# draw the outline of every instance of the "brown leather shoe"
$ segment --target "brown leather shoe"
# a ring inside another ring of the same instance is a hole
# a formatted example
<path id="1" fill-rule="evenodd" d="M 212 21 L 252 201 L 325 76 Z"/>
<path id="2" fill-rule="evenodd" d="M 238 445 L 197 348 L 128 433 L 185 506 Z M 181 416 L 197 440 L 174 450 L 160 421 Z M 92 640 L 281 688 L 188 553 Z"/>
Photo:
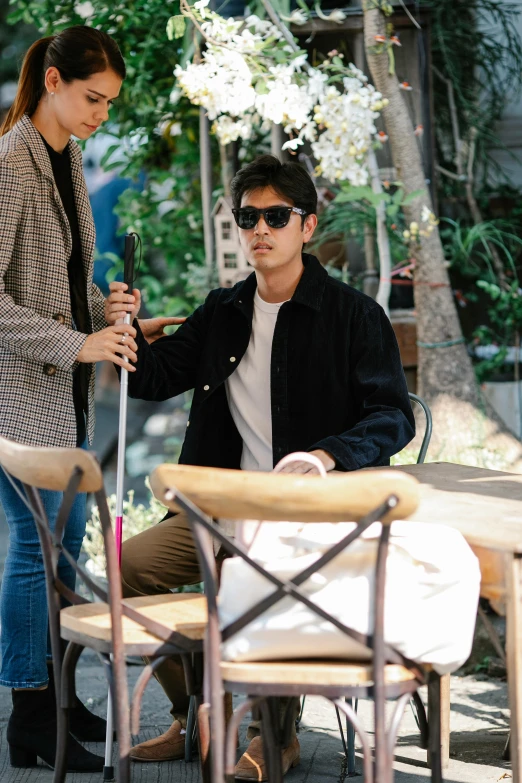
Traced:
<path id="1" fill-rule="evenodd" d="M 236 779 L 260 782 L 267 781 L 267 775 L 263 753 L 261 737 L 255 737 L 250 743 L 247 749 L 240 759 L 235 768 L 235 775 Z M 297 766 L 300 762 L 300 744 L 295 736 L 288 747 L 282 751 L 282 760 L 283 774 L 286 774 L 291 767 Z"/>
<path id="2" fill-rule="evenodd" d="M 182 728 L 181 723 L 176 719 L 171 727 L 163 734 L 157 737 L 139 744 L 131 748 L 130 752 L 130 756 L 133 761 L 144 762 L 157 762 L 173 760 L 184 758 L 186 733 L 181 733 Z"/>

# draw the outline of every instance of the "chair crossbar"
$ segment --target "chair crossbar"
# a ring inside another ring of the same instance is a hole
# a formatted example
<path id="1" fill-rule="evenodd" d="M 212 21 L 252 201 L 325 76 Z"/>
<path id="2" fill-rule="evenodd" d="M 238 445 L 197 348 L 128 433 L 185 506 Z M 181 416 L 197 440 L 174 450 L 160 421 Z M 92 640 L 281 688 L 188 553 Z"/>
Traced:
<path id="1" fill-rule="evenodd" d="M 62 544 L 63 531 L 73 502 L 84 471 L 76 467 L 64 493 L 64 497 L 59 512 L 59 517 L 65 505 L 68 513 L 62 516 L 65 520 L 59 537 L 50 529 L 47 518 L 39 497 L 38 490 L 28 485 L 23 484 L 26 494 L 26 498 L 11 477 L 4 468 L 5 474 L 22 501 L 34 517 L 36 523 L 47 539 L 66 560 L 89 589 L 103 602 L 109 604 L 108 592 L 80 565 Z M 170 629 L 166 626 L 145 616 L 122 600 L 121 609 L 123 615 L 138 623 L 154 636 L 166 643 L 190 652 L 198 647 L 197 643 Z M 69 602 L 76 605 L 90 602 L 66 587 L 54 572 L 53 583 L 58 592 Z M 112 535 L 112 528 L 107 510 L 102 507 L 100 509 L 100 520 L 105 533 L 109 529 Z M 58 558 L 53 558 L 54 564 Z"/>
<path id="2" fill-rule="evenodd" d="M 272 594 L 243 614 L 237 621 L 221 631 L 221 637 L 223 641 L 229 638 L 233 634 L 228 630 L 233 625 L 235 633 L 265 611 L 265 602 L 270 607 L 283 597 L 290 596 L 299 601 L 320 617 L 333 625 L 343 633 L 369 649 L 373 648 L 373 635 L 364 635 L 346 626 L 308 598 L 295 583 L 296 575 L 289 581 L 283 581 L 266 570 L 250 557 L 245 547 L 232 540 L 218 526 L 181 492 L 172 487 L 167 493 L 169 502 L 175 498 L 176 504 L 186 512 L 197 542 L 197 526 L 200 525 L 213 536 L 232 554 L 239 556 L 255 570 L 277 588 Z M 358 535 L 371 524 L 384 516 L 386 512 L 396 504 L 396 498 L 393 495 L 364 519 L 365 525 Z M 387 645 L 383 645 L 384 653 L 387 660 L 410 668 L 418 668 L 416 664 L 410 661 L 397 651 Z M 320 567 L 317 560 L 313 565 L 312 575 Z M 334 545 L 333 549 L 337 550 L 339 545 Z M 326 563 L 333 558 L 329 557 Z M 384 525 L 383 530 L 388 528 Z"/>
<path id="3" fill-rule="evenodd" d="M 280 582 L 281 587 L 252 607 L 239 618 L 222 630 L 222 637 L 225 641 L 270 608 L 279 600 L 288 595 L 287 584 L 292 584 L 298 587 L 308 580 L 311 576 L 325 566 L 355 540 L 361 536 L 363 532 L 375 522 L 382 518 L 389 509 L 389 503 L 386 501 L 377 508 L 371 512 L 358 523 L 354 531 L 345 536 L 341 541 L 334 545 L 315 562 L 286 582 Z"/>
<path id="4" fill-rule="evenodd" d="M 83 475 L 83 470 L 76 466 L 73 471 L 63 496 L 62 502 L 56 519 L 54 535 L 59 542 L 63 541 L 64 530 L 77 494 Z"/>

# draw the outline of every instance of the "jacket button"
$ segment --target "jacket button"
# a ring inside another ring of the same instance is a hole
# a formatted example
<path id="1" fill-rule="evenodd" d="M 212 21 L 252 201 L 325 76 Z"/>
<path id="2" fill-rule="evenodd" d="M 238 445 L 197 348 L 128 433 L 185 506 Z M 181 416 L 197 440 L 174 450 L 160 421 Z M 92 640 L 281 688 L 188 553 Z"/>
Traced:
<path id="1" fill-rule="evenodd" d="M 186 427 L 188 428 L 190 425 L 190 421 L 187 421 Z"/>
<path id="2" fill-rule="evenodd" d="M 57 370 L 56 366 L 52 364 L 45 364 L 43 368 L 43 371 L 46 376 L 54 376 Z"/>
<path id="3" fill-rule="evenodd" d="M 54 320 L 61 324 L 65 324 L 65 316 L 62 314 L 54 314 L 52 317 Z"/>
<path id="4" fill-rule="evenodd" d="M 202 388 L 204 388 L 204 391 L 208 391 L 210 387 L 208 386 L 210 385 L 206 385 Z"/>
<path id="5" fill-rule="evenodd" d="M 231 358 L 230 356 L 230 362 L 234 362 L 236 361 L 236 357 L 232 356 Z"/>

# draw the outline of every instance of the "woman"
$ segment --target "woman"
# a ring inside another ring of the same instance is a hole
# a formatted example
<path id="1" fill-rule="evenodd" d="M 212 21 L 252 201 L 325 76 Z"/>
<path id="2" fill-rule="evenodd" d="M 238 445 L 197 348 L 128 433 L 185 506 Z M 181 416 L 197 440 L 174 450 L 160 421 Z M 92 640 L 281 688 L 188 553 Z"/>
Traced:
<path id="1" fill-rule="evenodd" d="M 105 359 L 123 367 L 123 356 L 136 360 L 135 329 L 121 324 L 107 327 L 104 296 L 92 282 L 95 232 L 82 169 L 81 151 L 71 136 L 86 140 L 107 119 L 111 101 L 118 96 L 125 73 L 124 61 L 114 40 L 99 30 L 78 25 L 33 43 L 24 60 L 15 101 L 0 131 L 0 435 L 31 445 L 73 447 L 91 443 L 94 429 L 94 363 Z M 35 523 L 5 475 L 0 470 L 0 500 L 9 526 L 10 536 L 1 593 L 1 636 L 2 664 L 0 684 L 12 688 L 13 708 L 7 731 L 12 766 L 32 766 L 38 757 L 53 766 L 56 746 L 56 717 L 52 671 L 46 664 L 48 629 L 44 571 Z M 71 713 L 68 769 L 80 771 L 103 770 L 103 759 L 88 752 L 76 740 L 104 741 L 106 722 L 90 713 L 79 701 Z M 64 545 L 77 559 L 85 530 L 85 496 L 78 496 L 65 529 Z M 52 525 L 61 499 L 61 493 L 43 492 L 43 501 Z M 60 579 L 74 589 L 75 573 L 65 562 L 59 565 Z"/>

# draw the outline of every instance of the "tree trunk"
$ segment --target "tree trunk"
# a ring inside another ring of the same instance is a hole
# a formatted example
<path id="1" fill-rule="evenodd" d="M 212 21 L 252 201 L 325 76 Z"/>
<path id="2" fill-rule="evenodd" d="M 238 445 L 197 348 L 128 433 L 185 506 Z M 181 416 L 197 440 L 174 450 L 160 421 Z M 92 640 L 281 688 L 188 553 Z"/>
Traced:
<path id="1" fill-rule="evenodd" d="M 437 227 L 428 237 L 422 238 L 414 253 L 416 261 L 414 293 L 417 318 L 418 362 L 418 392 L 431 406 L 434 418 L 434 436 L 431 454 L 448 460 L 479 461 L 487 440 L 487 448 L 502 452 L 504 466 L 522 464 L 522 444 L 511 434 L 492 410 L 484 403 L 464 341 L 451 289 L 439 233 Z M 374 86 L 390 101 L 383 112 L 397 179 L 403 183 L 405 195 L 421 191 L 404 209 L 407 224 L 416 221 L 421 228 L 421 214 L 423 205 L 433 208 L 413 127 L 397 76 L 389 73 L 388 53 L 374 54 L 375 35 L 386 36 L 386 20 L 381 11 L 364 3 L 365 48 Z"/>

